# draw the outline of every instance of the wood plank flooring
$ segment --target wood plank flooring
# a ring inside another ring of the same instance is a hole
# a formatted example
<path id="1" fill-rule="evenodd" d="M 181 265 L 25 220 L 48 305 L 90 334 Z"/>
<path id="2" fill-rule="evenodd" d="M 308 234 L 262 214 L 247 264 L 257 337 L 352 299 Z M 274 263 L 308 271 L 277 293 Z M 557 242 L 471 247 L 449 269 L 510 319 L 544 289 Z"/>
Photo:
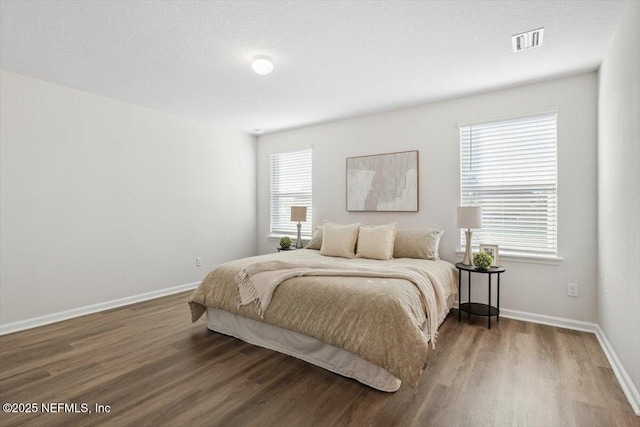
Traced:
<path id="1" fill-rule="evenodd" d="M 486 330 L 486 318 L 474 317 L 458 322 L 455 310 L 441 327 L 436 350 L 430 352 L 422 379 L 415 390 L 403 385 L 397 393 L 386 394 L 293 358 L 208 331 L 204 320 L 191 324 L 186 292 L 0 337 L 0 403 L 86 403 L 93 412 L 95 404 L 110 405 L 109 413 L 40 413 L 0 413 L 1 426 L 183 425 L 234 426 L 551 426 L 640 426 L 640 419 L 632 411 L 594 335 L 506 319 Z"/>

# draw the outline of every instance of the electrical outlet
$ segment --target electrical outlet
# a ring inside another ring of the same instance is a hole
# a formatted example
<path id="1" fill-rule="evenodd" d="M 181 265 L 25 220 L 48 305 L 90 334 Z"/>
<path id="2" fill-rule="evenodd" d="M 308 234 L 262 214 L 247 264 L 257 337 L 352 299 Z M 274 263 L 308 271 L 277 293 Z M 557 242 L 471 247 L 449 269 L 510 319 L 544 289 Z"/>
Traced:
<path id="1" fill-rule="evenodd" d="M 196 257 L 196 267 L 201 267 L 202 265 L 202 257 Z"/>
<path id="2" fill-rule="evenodd" d="M 574 283 L 568 283 L 568 296 L 575 297 L 579 296 L 578 295 L 578 284 Z"/>

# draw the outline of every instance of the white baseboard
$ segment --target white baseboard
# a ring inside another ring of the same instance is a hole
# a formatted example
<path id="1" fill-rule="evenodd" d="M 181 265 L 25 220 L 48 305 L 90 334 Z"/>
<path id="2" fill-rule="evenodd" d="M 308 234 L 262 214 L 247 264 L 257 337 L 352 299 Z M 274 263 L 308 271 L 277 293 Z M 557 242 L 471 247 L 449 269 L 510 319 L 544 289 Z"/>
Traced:
<path id="1" fill-rule="evenodd" d="M 501 317 L 541 324 L 573 330 L 596 333 L 598 326 L 596 323 L 587 322 L 564 318 L 544 315 L 520 311 L 500 308 L 500 313 Z"/>
<path id="2" fill-rule="evenodd" d="M 596 333 L 598 325 L 594 323 L 574 320 L 570 319 L 544 315 L 520 311 L 501 308 L 500 311 L 500 316 L 506 318 L 540 324 L 587 332 Z M 455 302 L 453 308 L 458 308 L 457 302 Z"/>
<path id="3" fill-rule="evenodd" d="M 621 387 L 633 409 L 636 415 L 640 416 L 640 394 L 621 363 L 615 352 L 611 346 L 599 324 L 595 333 L 595 334 L 619 382 Z"/>
<path id="4" fill-rule="evenodd" d="M 194 289 L 198 286 L 200 282 L 195 282 L 187 284 L 180 285 L 164 289 L 136 295 L 73 309 L 6 324 L 0 326 L 0 335 L 3 335 L 53 323 L 85 315 L 144 301 L 181 292 Z"/>
<path id="5" fill-rule="evenodd" d="M 588 332 L 595 334 L 606 356 L 623 391 L 636 415 L 640 416 L 640 394 L 624 368 L 601 328 L 598 324 L 594 323 L 532 313 L 500 308 L 500 315 L 501 317 L 558 327 L 573 330 Z M 457 301 L 453 306 L 457 309 Z"/>

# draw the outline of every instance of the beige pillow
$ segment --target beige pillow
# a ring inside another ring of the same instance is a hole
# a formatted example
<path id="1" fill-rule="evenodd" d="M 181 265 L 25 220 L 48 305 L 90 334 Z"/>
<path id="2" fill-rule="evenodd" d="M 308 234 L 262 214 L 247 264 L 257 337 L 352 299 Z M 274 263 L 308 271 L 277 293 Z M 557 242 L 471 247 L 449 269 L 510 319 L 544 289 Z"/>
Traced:
<path id="1" fill-rule="evenodd" d="M 424 228 L 422 229 L 401 229 L 397 231 L 394 247 L 393 258 L 413 258 L 435 260 L 439 259 L 438 253 L 440 240 L 445 230 Z"/>
<path id="2" fill-rule="evenodd" d="M 308 249 L 315 249 L 320 250 L 322 245 L 323 239 L 323 226 L 316 226 L 315 230 L 309 242 L 306 247 Z"/>
<path id="3" fill-rule="evenodd" d="M 380 226 L 361 226 L 359 230 L 357 244 L 357 251 L 356 258 L 365 258 L 381 260 L 387 260 L 392 259 L 393 255 L 395 238 L 398 226 L 397 222 Z"/>
<path id="4" fill-rule="evenodd" d="M 355 254 L 355 247 L 358 235 L 360 224 L 341 225 L 325 221 L 323 228 L 323 239 L 320 251 L 321 255 L 348 258 L 354 258 Z"/>

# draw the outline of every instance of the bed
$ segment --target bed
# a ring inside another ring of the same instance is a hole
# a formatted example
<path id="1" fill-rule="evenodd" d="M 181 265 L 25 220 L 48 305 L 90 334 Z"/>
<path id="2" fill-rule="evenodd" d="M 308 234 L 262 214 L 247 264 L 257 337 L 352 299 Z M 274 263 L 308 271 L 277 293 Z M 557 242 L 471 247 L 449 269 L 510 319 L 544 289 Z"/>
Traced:
<path id="1" fill-rule="evenodd" d="M 457 298 L 457 271 L 451 263 L 441 260 L 398 258 L 383 261 L 360 258 L 348 259 L 324 256 L 319 250 L 301 249 L 236 260 L 223 264 L 208 274 L 189 299 L 193 322 L 206 313 L 208 329 L 296 357 L 385 392 L 397 391 L 403 382 L 412 387 L 416 386 L 424 368 L 428 347 L 435 343 L 435 331 Z M 273 290 L 267 307 L 262 301 L 241 305 L 238 279 L 253 268 L 284 277 Z M 434 295 L 443 301 L 430 318 L 424 294 Z M 305 271 L 298 275 L 298 267 Z"/>

